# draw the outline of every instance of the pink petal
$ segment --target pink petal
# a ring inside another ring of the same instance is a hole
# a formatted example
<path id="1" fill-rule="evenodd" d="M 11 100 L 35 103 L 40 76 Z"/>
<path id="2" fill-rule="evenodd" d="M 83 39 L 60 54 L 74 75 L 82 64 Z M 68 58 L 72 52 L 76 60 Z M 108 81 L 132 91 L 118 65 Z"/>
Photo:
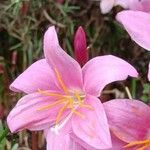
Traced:
<path id="1" fill-rule="evenodd" d="M 51 26 L 46 32 L 44 36 L 44 48 L 45 56 L 50 66 L 54 69 L 56 68 L 59 72 L 60 73 L 63 80 L 65 84 L 68 88 L 73 88 L 82 89 L 82 74 L 80 65 L 71 57 L 60 47 L 58 40 L 57 34 L 54 26 Z"/>
<path id="2" fill-rule="evenodd" d="M 149 62 L 148 74 L 148 79 L 150 82 L 150 64 Z"/>
<path id="3" fill-rule="evenodd" d="M 56 82 L 56 78 L 55 78 L 53 70 L 50 68 L 45 59 L 43 59 L 34 63 L 20 75 L 18 76 L 14 82 L 10 85 L 10 89 L 16 92 L 20 92 L 31 93 L 35 92 L 39 89 L 44 90 L 58 90 L 58 88 L 55 83 Z"/>
<path id="4" fill-rule="evenodd" d="M 118 99 L 116 100 L 112 100 L 104 103 L 103 102 L 106 113 L 106 114 L 108 118 L 108 122 L 111 130 L 114 134 L 116 136 L 122 140 L 126 142 L 136 141 L 141 140 L 147 139 L 148 138 L 150 123 L 150 107 L 142 102 L 138 101 L 138 100 Z"/>
<path id="5" fill-rule="evenodd" d="M 72 124 L 73 132 L 78 138 L 82 140 L 87 144 L 92 147 L 97 149 L 110 148 L 111 146 L 111 142 L 109 129 L 106 116 L 104 110 L 103 106 L 98 98 L 91 96 L 87 96 L 86 101 L 87 104 L 92 106 L 94 110 L 90 110 L 86 108 L 80 108 L 78 111 L 84 115 L 85 115 L 85 117 L 84 119 L 74 115 L 72 119 Z M 83 142 L 79 143 L 82 144 L 82 143 Z"/>
<path id="6" fill-rule="evenodd" d="M 74 141 L 73 140 L 70 136 L 69 134 L 64 134 L 66 135 L 62 134 L 56 135 L 54 132 L 50 131 L 49 131 L 46 139 L 47 143 L 47 150 L 61 150 L 63 147 L 63 150 L 87 150 L 85 149 L 80 145 Z"/>
<path id="7" fill-rule="evenodd" d="M 35 93 L 24 96 L 20 99 L 17 104 L 12 110 L 8 116 L 7 118 L 7 122 L 11 132 L 16 132 L 24 129 L 35 130 L 42 130 L 51 126 L 55 124 L 56 117 L 57 113 L 62 105 L 58 105 L 49 109 L 41 110 L 37 110 L 40 108 L 44 106 L 46 106 L 55 102 L 56 100 L 56 98 L 48 96 L 45 96 L 39 93 Z M 63 119 L 66 114 L 67 110 L 62 117 Z"/>
<path id="8" fill-rule="evenodd" d="M 124 142 L 119 139 L 112 133 L 111 133 L 112 147 L 112 148 L 106 150 L 123 150 L 124 148 L 122 147 L 128 144 Z M 129 148 L 128 150 L 130 150 Z M 132 148 L 132 150 L 133 150 L 133 149 Z"/>
<path id="9" fill-rule="evenodd" d="M 103 15 L 104 14 L 109 13 L 113 7 L 115 3 L 115 0 L 101 0 L 100 4 L 100 8 Z"/>
<path id="10" fill-rule="evenodd" d="M 122 24 L 131 37 L 132 39 L 133 40 L 142 47 L 150 51 L 150 40 L 149 42 L 150 36 L 150 14 L 144 12 L 138 11 L 131 11 L 127 10 L 129 11 L 123 11 L 117 14 L 117 17 L 116 17 L 118 21 Z"/>
<path id="11" fill-rule="evenodd" d="M 130 64 L 123 60 L 117 57 L 111 55 L 108 55 L 104 56 L 100 56 L 93 59 L 88 62 L 83 68 L 83 72 L 84 86 L 87 93 L 92 95 L 99 96 L 104 87 L 108 84 L 115 81 L 124 80 L 129 76 L 136 77 L 138 76 L 138 74 L 134 67 L 133 68 Z"/>
<path id="12" fill-rule="evenodd" d="M 84 29 L 80 26 L 77 30 L 75 35 L 74 42 L 74 46 L 75 58 L 81 66 L 85 64 L 88 60 L 88 53 L 86 41 L 86 35 Z"/>

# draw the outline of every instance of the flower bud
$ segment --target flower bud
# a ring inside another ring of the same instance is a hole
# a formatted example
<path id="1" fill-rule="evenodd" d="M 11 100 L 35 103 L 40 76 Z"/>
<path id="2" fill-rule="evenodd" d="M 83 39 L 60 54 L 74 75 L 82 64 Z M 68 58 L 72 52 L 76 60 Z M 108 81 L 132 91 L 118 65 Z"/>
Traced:
<path id="1" fill-rule="evenodd" d="M 74 48 L 75 58 L 82 67 L 88 60 L 88 53 L 86 41 L 86 36 L 84 31 L 82 27 L 80 26 L 77 30 L 75 34 L 74 41 Z"/>

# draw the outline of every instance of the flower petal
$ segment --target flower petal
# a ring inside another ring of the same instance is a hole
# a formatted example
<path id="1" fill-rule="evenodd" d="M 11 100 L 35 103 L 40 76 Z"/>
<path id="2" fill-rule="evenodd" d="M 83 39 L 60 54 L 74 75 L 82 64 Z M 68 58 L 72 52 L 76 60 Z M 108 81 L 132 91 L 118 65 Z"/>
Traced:
<path id="1" fill-rule="evenodd" d="M 69 134 L 63 135 L 65 134 L 61 134 L 57 135 L 53 132 L 51 130 L 50 133 L 49 131 L 46 139 L 47 143 L 47 150 L 61 150 L 63 146 L 63 150 L 87 150 L 85 149 L 80 145 L 74 141 L 73 140 L 70 136 Z"/>
<path id="2" fill-rule="evenodd" d="M 106 116 L 104 110 L 103 106 L 98 98 L 91 96 L 87 96 L 86 101 L 87 104 L 92 106 L 94 110 L 90 110 L 86 108 L 80 108 L 78 111 L 84 115 L 85 115 L 85 117 L 84 119 L 74 115 L 72 119 L 72 124 L 73 132 L 78 138 L 82 140 L 90 146 L 97 149 L 110 148 L 111 146 L 111 141 L 109 129 Z M 79 143 L 82 144 L 82 143 L 83 142 Z"/>
<path id="3" fill-rule="evenodd" d="M 107 56 L 100 56 L 93 59 L 88 62 L 83 68 L 83 75 L 84 85 L 85 91 L 89 94 L 97 96 L 99 96 L 99 95 L 105 86 L 110 83 L 115 81 L 124 80 L 129 76 L 136 77 L 138 76 L 138 74 L 134 67 L 133 68 L 130 64 L 123 60 L 117 57 L 109 55 L 105 55 Z"/>
<path id="4" fill-rule="evenodd" d="M 56 78 L 55 78 L 53 70 L 50 68 L 45 59 L 42 59 L 34 63 L 29 67 L 20 75 L 16 78 L 14 82 L 10 85 L 10 89 L 16 92 L 20 92 L 31 93 L 35 92 L 39 89 L 46 90 L 58 90 L 58 88 L 55 83 L 56 82 Z"/>
<path id="5" fill-rule="evenodd" d="M 129 11 L 122 11 L 119 13 L 118 13 L 116 18 L 124 27 L 131 37 L 132 39 L 133 40 L 142 47 L 150 51 L 150 41 L 149 43 L 150 35 L 150 25 L 149 27 L 150 21 L 150 14 L 144 12 L 138 11 L 131 11 L 127 10 Z"/>
<path id="6" fill-rule="evenodd" d="M 73 88 L 82 89 L 82 73 L 80 65 L 71 57 L 60 47 L 58 40 L 57 34 L 54 26 L 50 27 L 49 28 L 46 32 L 44 36 L 44 50 L 45 56 L 49 64 L 53 69 L 57 69 L 59 72 L 65 84 L 68 88 Z"/>
<path id="7" fill-rule="evenodd" d="M 66 124 L 67 125 L 63 127 L 58 134 L 57 134 L 50 129 L 44 131 L 46 136 L 44 137 L 46 137 L 47 145 L 47 150 L 61 150 L 63 146 L 63 150 L 86 150 L 83 147 L 76 142 L 70 137 L 71 127 L 71 121 L 70 121 Z"/>
<path id="8" fill-rule="evenodd" d="M 8 116 L 7 118 L 7 122 L 11 132 L 16 132 L 24 129 L 35 130 L 41 130 L 49 127 L 55 124 L 57 113 L 62 105 L 62 104 L 56 106 L 48 109 L 42 110 L 38 110 L 43 107 L 51 104 L 55 102 L 56 100 L 56 98 L 48 96 L 43 96 L 42 94 L 38 93 L 34 93 L 25 96 L 20 99 L 17 104 L 12 110 Z M 62 119 L 66 115 L 67 111 L 63 114 Z"/>
<path id="9" fill-rule="evenodd" d="M 121 99 L 116 99 L 118 100 L 113 100 L 103 103 L 104 105 L 105 111 L 108 118 L 108 122 L 110 126 L 111 131 L 113 132 L 115 136 L 126 142 L 136 141 L 141 140 L 147 139 L 148 137 L 150 125 L 150 107 L 142 102 L 141 102 L 137 100 Z"/>
<path id="10" fill-rule="evenodd" d="M 112 148 L 106 150 L 123 150 L 124 148 L 122 147 L 128 144 L 124 142 L 119 139 L 112 133 L 111 133 L 112 147 Z M 129 148 L 128 150 L 130 150 Z M 132 148 L 132 150 L 133 150 L 133 149 Z"/>
<path id="11" fill-rule="evenodd" d="M 115 2 L 115 0 L 101 0 L 100 4 L 100 8 L 103 15 L 104 14 L 109 13 L 113 7 Z"/>

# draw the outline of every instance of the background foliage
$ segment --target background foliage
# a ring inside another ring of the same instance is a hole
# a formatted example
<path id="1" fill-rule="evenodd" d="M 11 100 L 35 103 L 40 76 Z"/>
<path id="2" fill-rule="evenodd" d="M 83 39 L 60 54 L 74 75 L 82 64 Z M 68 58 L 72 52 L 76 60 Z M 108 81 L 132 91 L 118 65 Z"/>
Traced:
<path id="1" fill-rule="evenodd" d="M 27 150 L 32 148 L 33 150 L 40 149 L 44 149 L 44 141 L 43 134 L 41 133 L 25 131 L 12 135 L 7 128 L 6 117 L 9 112 L 21 96 L 21 95 L 10 91 L 9 88 L 10 83 L 24 70 L 35 61 L 43 57 L 42 45 L 43 35 L 46 29 L 51 25 L 55 25 L 57 29 L 61 46 L 74 58 L 73 42 L 74 34 L 78 26 L 83 26 L 87 35 L 87 41 L 89 49 L 90 58 L 101 55 L 112 54 L 120 57 L 126 60 L 130 63 L 135 66 L 140 73 L 139 79 L 130 79 L 125 82 L 117 82 L 106 87 L 101 98 L 104 101 L 117 97 L 129 97 L 124 86 L 128 86 L 131 94 L 133 98 L 140 99 L 148 104 L 150 95 L 150 87 L 147 80 L 147 74 L 148 62 L 150 59 L 150 53 L 141 48 L 132 41 L 131 40 L 128 35 L 115 20 L 116 13 L 122 9 L 119 7 L 115 7 L 108 15 L 101 15 L 99 7 L 99 1 L 93 1 L 65 0 L 63 4 L 61 4 L 53 0 L 1 0 L 0 5 L 0 149 L 23 149 Z"/>

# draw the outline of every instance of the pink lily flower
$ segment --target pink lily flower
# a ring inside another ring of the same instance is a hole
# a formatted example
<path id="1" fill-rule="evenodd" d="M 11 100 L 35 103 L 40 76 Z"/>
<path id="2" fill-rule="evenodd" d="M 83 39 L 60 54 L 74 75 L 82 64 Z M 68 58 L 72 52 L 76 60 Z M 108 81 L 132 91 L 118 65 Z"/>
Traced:
<path id="1" fill-rule="evenodd" d="M 126 9 L 130 6 L 127 5 L 129 5 L 129 1 L 131 0 L 101 0 L 100 3 L 100 7 L 102 14 L 105 14 L 110 12 L 113 7 L 119 5 Z"/>
<path id="2" fill-rule="evenodd" d="M 106 115 L 102 104 L 97 97 L 99 97 L 101 92 L 106 85 L 117 80 L 125 80 L 128 76 L 137 77 L 138 75 L 137 71 L 129 64 L 123 60 L 114 56 L 109 55 L 96 57 L 89 61 L 81 68 L 77 61 L 72 58 L 60 47 L 55 27 L 50 27 L 46 32 L 44 36 L 44 50 L 45 58 L 38 61 L 33 64 L 26 70 L 10 85 L 10 89 L 16 92 L 24 92 L 28 94 L 21 98 L 7 117 L 7 122 L 11 132 L 16 132 L 24 129 L 35 130 L 44 130 L 48 129 L 58 135 L 64 130 L 71 135 L 72 138 L 82 145 L 96 149 L 106 149 L 111 147 L 111 141 L 109 128 Z M 47 139 L 47 142 L 54 142 Z"/>
<path id="3" fill-rule="evenodd" d="M 88 54 L 87 46 L 86 41 L 86 35 L 83 28 L 80 26 L 77 30 L 75 34 L 74 41 L 74 46 L 75 58 L 82 67 L 86 62 L 87 62 L 89 57 Z"/>
<path id="4" fill-rule="evenodd" d="M 149 42 L 150 36 L 150 25 L 149 27 L 150 21 L 150 14 L 145 12 L 139 11 L 125 10 L 127 11 L 123 11 L 117 14 L 117 19 L 124 27 L 134 41 L 142 47 L 149 51 L 150 51 L 150 40 Z M 150 74 L 149 76 L 150 69 L 148 72 L 148 78 L 150 82 Z M 150 0 L 149 2 L 149 7 L 150 5 Z"/>
<path id="5" fill-rule="evenodd" d="M 113 136 L 112 137 L 112 141 L 113 145 L 112 150 L 120 150 L 125 149 L 130 150 L 128 149 L 135 150 L 146 150 L 150 149 L 150 116 L 150 107 L 142 102 L 137 100 L 119 99 L 117 100 L 113 100 L 106 102 L 103 104 L 105 109 L 106 114 L 108 118 L 108 122 Z"/>

